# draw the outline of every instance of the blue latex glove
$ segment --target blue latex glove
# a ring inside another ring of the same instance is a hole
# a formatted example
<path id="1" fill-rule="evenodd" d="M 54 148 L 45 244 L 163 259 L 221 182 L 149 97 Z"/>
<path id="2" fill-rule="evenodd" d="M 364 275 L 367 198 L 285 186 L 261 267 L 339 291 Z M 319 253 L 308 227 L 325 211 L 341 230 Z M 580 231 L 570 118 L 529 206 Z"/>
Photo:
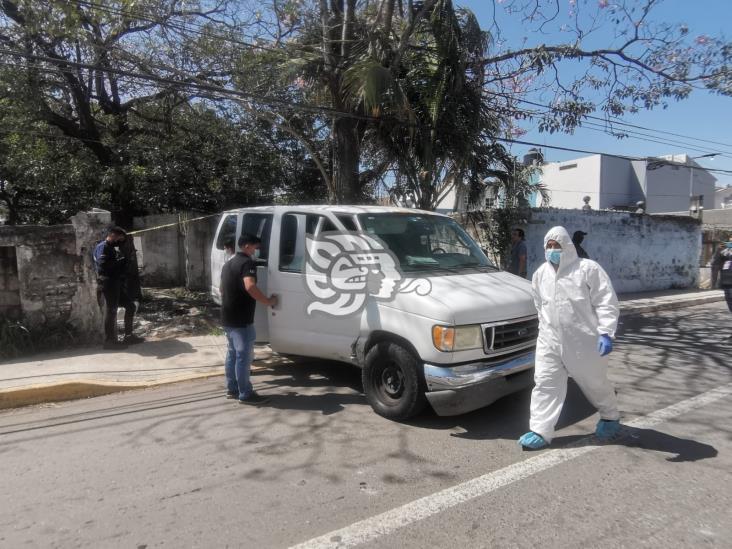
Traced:
<path id="1" fill-rule="evenodd" d="M 598 342 L 598 351 L 601 356 L 605 356 L 609 354 L 613 350 L 613 346 L 611 338 L 608 335 L 604 334 L 599 337 Z"/>

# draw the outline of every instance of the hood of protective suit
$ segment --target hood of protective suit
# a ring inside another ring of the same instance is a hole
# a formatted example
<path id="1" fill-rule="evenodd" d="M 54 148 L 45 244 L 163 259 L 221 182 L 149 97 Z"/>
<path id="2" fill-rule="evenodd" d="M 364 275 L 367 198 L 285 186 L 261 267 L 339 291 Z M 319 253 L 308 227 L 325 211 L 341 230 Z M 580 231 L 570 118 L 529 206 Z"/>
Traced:
<path id="1" fill-rule="evenodd" d="M 573 264 L 579 260 L 576 249 L 568 232 L 563 226 L 557 226 L 550 229 L 546 234 L 544 238 L 544 249 L 546 250 L 547 243 L 551 240 L 557 241 L 561 245 L 562 249 L 561 257 L 557 273 L 559 275 L 571 268 Z"/>

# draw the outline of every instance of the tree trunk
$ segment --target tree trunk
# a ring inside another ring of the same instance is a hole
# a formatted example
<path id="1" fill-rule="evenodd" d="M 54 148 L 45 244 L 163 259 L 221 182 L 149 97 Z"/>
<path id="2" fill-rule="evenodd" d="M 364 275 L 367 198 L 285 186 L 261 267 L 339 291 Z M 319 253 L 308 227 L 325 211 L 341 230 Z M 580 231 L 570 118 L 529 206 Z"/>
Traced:
<path id="1" fill-rule="evenodd" d="M 360 153 L 360 145 L 358 121 L 351 118 L 340 117 L 333 122 L 333 176 L 334 190 L 329 197 L 329 202 L 343 204 L 355 204 L 362 201 L 362 192 L 359 175 Z"/>

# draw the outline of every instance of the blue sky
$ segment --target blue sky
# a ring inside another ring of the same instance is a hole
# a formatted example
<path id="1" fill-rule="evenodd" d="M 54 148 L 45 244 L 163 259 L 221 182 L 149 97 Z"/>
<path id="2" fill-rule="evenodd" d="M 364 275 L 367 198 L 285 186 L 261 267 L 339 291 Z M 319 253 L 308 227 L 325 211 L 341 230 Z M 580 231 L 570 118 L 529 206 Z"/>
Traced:
<path id="1" fill-rule="evenodd" d="M 719 145 L 670 136 L 659 136 L 652 139 L 683 141 L 693 143 L 695 150 L 680 144 L 661 144 L 634 138 L 620 139 L 589 128 L 580 128 L 572 135 L 539 133 L 529 120 L 520 125 L 529 132 L 519 139 L 527 141 L 635 156 L 647 156 L 687 153 L 695 157 L 709 152 L 728 151 L 727 155 L 698 161 L 705 167 L 732 170 L 732 97 L 726 97 L 699 90 L 683 101 L 672 101 L 667 108 L 645 111 L 625 117 L 623 121 L 646 127 L 722 143 L 729 146 Z M 652 21 L 687 24 L 691 37 L 702 35 L 731 37 L 723 30 L 732 20 L 732 0 L 665 0 L 653 12 Z M 545 35 L 533 32 L 524 27 L 516 16 L 509 17 L 501 11 L 510 1 L 495 0 L 505 46 L 518 49 L 524 41 L 531 45 L 539 43 L 554 44 L 566 42 L 568 35 L 554 29 Z M 456 4 L 470 9 L 475 13 L 484 29 L 490 29 L 493 19 L 493 0 L 457 0 Z M 545 155 L 549 161 L 569 160 L 582 154 L 545 149 Z M 594 45 L 610 46 L 613 38 L 606 29 L 597 34 Z M 564 22 L 572 6 L 571 0 L 557 0 Z M 596 9 L 599 0 L 576 0 L 581 9 Z M 732 184 L 732 175 L 714 174 L 719 180 L 718 185 Z M 511 150 L 519 156 L 529 147 L 514 144 Z M 546 103 L 540 97 L 532 100 Z"/>

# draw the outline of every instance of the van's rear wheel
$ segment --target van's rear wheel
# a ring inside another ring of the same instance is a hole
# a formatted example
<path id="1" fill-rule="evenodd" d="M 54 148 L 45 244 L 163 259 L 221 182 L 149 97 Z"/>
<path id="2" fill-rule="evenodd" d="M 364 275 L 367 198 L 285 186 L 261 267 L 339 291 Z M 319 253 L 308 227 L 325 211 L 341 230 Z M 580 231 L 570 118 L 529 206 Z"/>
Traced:
<path id="1" fill-rule="evenodd" d="M 389 342 L 381 342 L 372 347 L 367 354 L 362 372 L 363 387 L 368 401 L 376 413 L 390 419 L 403 420 L 418 414 L 426 406 L 425 387 L 423 370 L 415 355 L 397 343 Z"/>

